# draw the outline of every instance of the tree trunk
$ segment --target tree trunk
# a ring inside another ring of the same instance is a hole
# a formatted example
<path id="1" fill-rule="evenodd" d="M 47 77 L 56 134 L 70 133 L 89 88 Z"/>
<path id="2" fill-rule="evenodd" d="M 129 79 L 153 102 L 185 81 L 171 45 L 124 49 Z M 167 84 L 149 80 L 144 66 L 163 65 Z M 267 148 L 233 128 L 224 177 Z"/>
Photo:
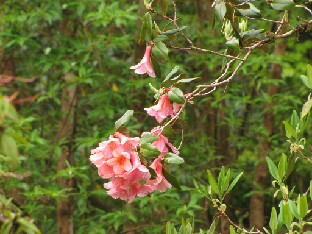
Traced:
<path id="1" fill-rule="evenodd" d="M 62 118 L 60 122 L 59 127 L 58 133 L 56 137 L 56 141 L 58 142 L 62 139 L 66 141 L 66 144 L 63 146 L 61 156 L 58 162 L 57 171 L 60 171 L 66 169 L 67 163 L 71 165 L 73 164 L 73 158 L 72 145 L 74 130 L 74 123 L 75 125 L 74 116 L 74 111 L 76 103 L 76 87 L 71 86 L 74 76 L 73 74 L 65 74 L 65 83 L 63 87 L 62 96 Z M 74 234 L 73 219 L 74 205 L 74 201 L 72 196 L 68 196 L 60 200 L 57 204 L 57 224 L 58 234 Z M 72 189 L 74 185 L 74 180 L 71 178 L 61 178 L 57 180 L 59 185 L 63 188 Z"/>
<path id="2" fill-rule="evenodd" d="M 270 102 L 265 105 L 265 111 L 263 122 L 264 126 L 267 131 L 267 135 L 263 135 L 261 140 L 259 143 L 259 153 L 258 155 L 259 163 L 256 168 L 255 172 L 254 181 L 253 194 L 250 201 L 250 218 L 249 216 L 250 223 L 250 227 L 255 227 L 259 229 L 263 228 L 265 222 L 264 205 L 264 195 L 263 191 L 265 190 L 268 171 L 267 165 L 265 161 L 265 157 L 267 156 L 270 146 L 270 142 L 269 138 L 274 131 L 274 116 L 272 112 L 272 108 L 274 107 L 274 103 Z M 273 63 L 271 67 L 271 72 L 270 79 L 280 79 L 282 74 L 282 67 L 278 64 Z M 277 56 L 283 56 L 285 53 L 287 42 L 286 40 L 280 42 L 275 46 L 274 53 Z M 278 92 L 278 87 L 271 85 L 268 88 L 268 93 L 271 97 Z"/>

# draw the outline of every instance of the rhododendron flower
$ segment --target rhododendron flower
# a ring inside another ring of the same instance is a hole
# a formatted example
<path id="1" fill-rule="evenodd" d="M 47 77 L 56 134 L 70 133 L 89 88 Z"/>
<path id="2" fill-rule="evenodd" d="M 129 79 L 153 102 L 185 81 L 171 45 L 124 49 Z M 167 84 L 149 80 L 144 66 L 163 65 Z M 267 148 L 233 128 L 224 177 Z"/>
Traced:
<path id="1" fill-rule="evenodd" d="M 163 94 L 160 98 L 157 104 L 149 108 L 144 108 L 144 109 L 150 116 L 154 116 L 159 123 L 163 121 L 166 117 L 171 116 L 173 117 L 175 113 L 171 105 L 170 100 L 168 96 L 168 94 Z"/>
<path id="2" fill-rule="evenodd" d="M 142 197 L 148 194 L 153 191 L 152 186 L 147 184 L 151 177 L 149 170 L 145 166 L 141 164 L 137 164 L 131 171 L 126 173 L 121 177 L 113 177 L 111 182 L 105 183 L 104 187 L 109 190 L 108 194 L 116 199 L 118 198 L 130 202 L 136 197 L 134 196 Z"/>
<path id="3" fill-rule="evenodd" d="M 151 130 L 151 132 L 152 134 L 159 137 L 157 140 L 152 143 L 161 153 L 160 158 L 169 152 L 168 146 L 170 148 L 173 153 L 178 154 L 180 154 L 179 153 L 178 149 L 169 142 L 168 138 L 161 134 L 161 127 L 159 126 L 156 127 Z"/>
<path id="4" fill-rule="evenodd" d="M 118 132 L 110 136 L 108 141 L 101 142 L 97 148 L 92 150 L 91 151 L 90 161 L 98 168 L 98 174 L 103 178 L 111 178 L 114 174 L 118 175 L 123 173 L 123 172 L 131 170 L 132 166 L 131 161 L 131 157 L 138 157 L 135 148 L 138 145 L 139 139 L 138 137 L 132 138 L 127 137 L 122 134 Z"/>
<path id="5" fill-rule="evenodd" d="M 150 77 L 156 77 L 155 73 L 151 65 L 151 61 L 150 60 L 152 47 L 151 46 L 147 46 L 146 49 L 144 56 L 140 62 L 136 65 L 130 67 L 130 69 L 134 69 L 136 74 L 143 74 L 147 73 Z"/>
<path id="6" fill-rule="evenodd" d="M 162 170 L 162 165 L 160 161 L 161 160 L 160 158 L 156 158 L 153 162 L 150 167 L 156 172 L 157 176 L 155 180 L 151 180 L 150 183 L 154 190 L 157 190 L 161 192 L 165 192 L 167 188 L 171 188 L 172 186 L 166 179 L 163 175 Z"/>

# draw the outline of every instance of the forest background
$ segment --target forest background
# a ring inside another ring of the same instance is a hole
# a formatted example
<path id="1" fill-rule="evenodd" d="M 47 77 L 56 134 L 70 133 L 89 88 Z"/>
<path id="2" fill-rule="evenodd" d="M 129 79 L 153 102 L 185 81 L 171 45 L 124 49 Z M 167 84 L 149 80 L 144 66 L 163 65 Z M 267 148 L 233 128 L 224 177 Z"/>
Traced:
<path id="1" fill-rule="evenodd" d="M 169 57 L 161 66 L 162 79 L 136 75 L 128 68 L 141 60 L 146 46 L 138 44 L 142 16 L 147 12 L 142 1 L 77 0 L 67 1 L 29 1 L 1 1 L 0 12 L 0 90 L 1 106 L 9 99 L 16 109 L 11 106 L 11 119 L 5 122 L 1 116 L 1 132 L 7 130 L 9 137 L 2 135 L 1 146 L 9 148 L 11 158 L 0 163 L 0 213 L 5 211 L 5 216 L 0 216 L 0 222 L 10 222 L 11 231 L 24 224 L 31 230 L 39 229 L 44 234 L 62 233 L 61 229 L 69 225 L 73 233 L 164 233 L 167 220 L 179 225 L 182 218 L 193 218 L 195 230 L 208 229 L 213 220 L 214 210 L 211 203 L 195 188 L 197 183 L 207 184 L 207 169 L 217 174 L 222 166 L 232 169 L 233 174 L 244 173 L 225 201 L 228 216 L 236 223 L 246 227 L 268 227 L 271 213 L 271 207 L 279 205 L 273 198 L 274 190 L 265 160 L 266 155 L 277 163 L 281 154 L 289 149 L 283 121 L 289 119 L 293 110 L 300 110 L 310 92 L 303 84 L 299 76 L 306 74 L 308 64 L 312 59 L 311 31 L 269 44 L 265 50 L 255 51 L 228 86 L 218 89 L 209 96 L 199 98 L 183 112 L 176 130 L 183 129 L 183 145 L 180 152 L 186 163 L 171 168 L 181 185 L 181 190 L 173 189 L 136 199 L 130 204 L 114 199 L 107 195 L 103 187 L 104 180 L 97 175 L 97 169 L 89 162 L 90 150 L 114 132 L 114 122 L 129 109 L 135 110 L 135 115 L 127 125 L 128 132 L 137 135 L 152 128 L 156 122 L 142 110 L 154 104 L 153 93 L 148 84 L 158 87 L 165 76 L 176 66 L 189 77 L 202 77 L 182 88 L 185 94 L 201 82 L 213 81 L 222 68 L 223 58 L 212 54 L 169 49 Z M 196 0 L 192 1 L 177 1 L 180 25 L 186 25 L 184 32 L 197 44 L 209 49 L 223 52 L 226 47 L 221 22 L 215 21 L 211 0 Z M 295 186 L 298 193 L 304 193 L 311 180 L 311 163 L 300 160 L 288 180 L 289 187 Z M 278 26 L 271 22 L 253 20 L 248 22 L 249 26 L 273 31 Z M 254 1 L 258 9 L 265 9 L 264 15 L 268 18 L 281 19 L 274 9 L 265 8 L 266 2 Z M 229 233 L 229 221 L 221 218 L 218 230 L 222 233 Z M 306 18 L 309 13 L 300 9 L 295 9 L 290 16 Z M 183 46 L 183 40 L 173 35 L 171 39 Z M 310 142 L 311 126 L 306 131 L 308 146 Z M 181 137 L 172 140 L 176 146 L 180 144 Z M 167 15 L 173 14 L 169 4 Z"/>

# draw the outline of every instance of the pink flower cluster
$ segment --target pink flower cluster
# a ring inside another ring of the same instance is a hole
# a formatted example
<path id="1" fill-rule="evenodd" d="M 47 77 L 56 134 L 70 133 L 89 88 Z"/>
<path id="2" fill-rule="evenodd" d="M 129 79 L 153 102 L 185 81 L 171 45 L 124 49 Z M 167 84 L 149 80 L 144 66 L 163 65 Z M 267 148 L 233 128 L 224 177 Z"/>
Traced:
<path id="1" fill-rule="evenodd" d="M 144 108 L 146 111 L 150 116 L 154 116 L 159 123 L 163 121 L 165 118 L 169 116 L 174 117 L 176 114 L 180 109 L 182 105 L 183 104 L 178 104 L 174 102 L 171 105 L 171 102 L 169 98 L 167 92 L 160 97 L 160 98 L 157 104 L 149 108 Z"/>
<path id="2" fill-rule="evenodd" d="M 162 171 L 162 165 L 161 161 L 169 151 L 168 146 L 173 152 L 177 152 L 177 149 L 172 145 L 171 145 L 166 137 L 160 134 L 158 139 L 152 143 L 160 151 L 160 155 L 155 159 L 149 167 L 153 169 L 156 174 L 156 178 L 152 178 L 150 171 L 144 164 L 142 164 L 138 155 L 137 148 L 139 144 L 139 137 L 130 138 L 118 132 L 117 132 L 110 136 L 108 141 L 101 142 L 97 148 L 91 151 L 90 161 L 97 167 L 99 176 L 105 179 L 112 179 L 103 185 L 108 191 L 109 195 L 116 199 L 118 198 L 130 202 L 137 196 L 142 197 L 156 190 L 163 192 L 168 188 L 172 187 L 170 183 L 164 178 Z M 158 135 L 161 128 L 157 127 L 152 130 L 151 134 Z"/>

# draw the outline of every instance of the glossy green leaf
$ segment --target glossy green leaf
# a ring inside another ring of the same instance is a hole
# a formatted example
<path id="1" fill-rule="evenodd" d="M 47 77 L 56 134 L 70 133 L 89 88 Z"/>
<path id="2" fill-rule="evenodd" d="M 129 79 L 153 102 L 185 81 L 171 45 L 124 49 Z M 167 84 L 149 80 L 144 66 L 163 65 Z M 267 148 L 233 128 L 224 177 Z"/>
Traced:
<path id="1" fill-rule="evenodd" d="M 238 174 L 232 182 L 227 190 L 226 194 L 227 193 L 229 193 L 233 188 L 236 184 L 243 174 L 243 172 L 242 172 Z"/>
<path id="2" fill-rule="evenodd" d="M 218 185 L 214 177 L 210 171 L 211 170 L 207 170 L 208 178 L 209 186 L 210 184 L 213 193 L 211 194 L 219 194 L 219 190 Z"/>
<path id="3" fill-rule="evenodd" d="M 187 26 L 183 26 L 178 29 L 173 29 L 162 32 L 162 34 L 167 35 L 169 35 L 174 34 L 183 30 L 186 28 L 187 28 Z"/>
<path id="4" fill-rule="evenodd" d="M 277 213 L 275 207 L 273 207 L 271 213 L 271 215 L 269 223 L 270 228 L 272 232 L 272 234 L 275 234 L 277 229 L 278 223 L 277 217 Z"/>
<path id="5" fill-rule="evenodd" d="M 287 138 L 296 137 L 296 133 L 294 129 L 287 121 L 283 121 L 283 125 L 284 123 Z"/>
<path id="6" fill-rule="evenodd" d="M 180 164 L 184 163 L 184 159 L 178 155 L 170 152 L 171 153 L 167 153 L 165 156 L 165 162 L 169 163 L 170 164 Z"/>
<path id="7" fill-rule="evenodd" d="M 141 154 L 146 157 L 158 157 L 160 155 L 160 151 L 154 146 L 150 143 L 145 143 L 141 145 L 140 150 Z"/>
<path id="8" fill-rule="evenodd" d="M 174 74 L 176 74 L 179 69 L 179 66 L 175 66 L 171 71 L 166 77 L 163 82 L 165 82 L 169 80 Z"/>
<path id="9" fill-rule="evenodd" d="M 174 88 L 176 87 L 172 88 L 168 93 L 168 96 L 171 101 L 179 104 L 183 104 L 184 102 L 184 96 L 182 91 L 178 88 Z"/>
<path id="10" fill-rule="evenodd" d="M 165 171 L 164 166 L 162 170 L 164 176 L 170 184 L 179 190 L 181 190 L 181 188 L 180 184 L 176 178 L 177 177 L 175 177 L 170 173 L 166 170 Z"/>
<path id="11" fill-rule="evenodd" d="M 227 10 L 225 1 L 221 0 L 215 0 L 214 5 L 215 3 L 214 10 L 215 14 L 218 19 L 218 20 L 222 22 L 223 21 Z"/>
<path id="12" fill-rule="evenodd" d="M 310 198 L 312 201 L 312 179 L 310 182 Z"/>
<path id="13" fill-rule="evenodd" d="M 127 110 L 125 114 L 119 119 L 115 122 L 115 129 L 119 128 L 122 125 L 129 121 L 132 116 L 133 116 L 134 111 L 132 110 Z"/>
<path id="14" fill-rule="evenodd" d="M 252 3 L 248 3 L 249 7 L 249 9 L 241 9 L 237 8 L 237 10 L 239 14 L 240 15 L 249 17 L 254 18 L 260 18 L 262 17 L 261 14 L 260 10 L 253 5 Z"/>
<path id="15" fill-rule="evenodd" d="M 282 155 L 279 162 L 278 167 L 278 179 L 281 183 L 282 182 L 284 177 L 286 173 L 287 165 L 287 158 L 285 154 L 282 154 Z"/>
<path id="16" fill-rule="evenodd" d="M 271 3 L 272 8 L 278 10 L 287 10 L 292 9 L 295 5 L 293 1 L 294 0 L 272 0 Z"/>
<path id="17" fill-rule="evenodd" d="M 163 14 L 166 14 L 168 10 L 168 0 L 160 0 L 159 3 L 161 9 Z"/>
<path id="18" fill-rule="evenodd" d="M 293 219 L 293 216 L 290 209 L 288 202 L 284 202 L 282 203 L 283 205 L 283 214 L 282 212 L 284 224 L 288 227 L 286 228 L 289 228 L 291 223 Z"/>
<path id="19" fill-rule="evenodd" d="M 188 83 L 195 80 L 202 78 L 200 77 L 193 77 L 195 78 L 190 78 L 182 79 L 176 82 L 179 83 Z"/>
<path id="20" fill-rule="evenodd" d="M 266 159 L 270 173 L 273 177 L 274 179 L 278 180 L 278 170 L 276 166 L 272 160 L 268 157 L 266 157 Z"/>
<path id="21" fill-rule="evenodd" d="M 214 219 L 212 224 L 210 226 L 207 232 L 207 234 L 215 234 L 216 229 L 218 225 L 218 219 Z"/>
<path id="22" fill-rule="evenodd" d="M 291 212 L 298 220 L 300 217 L 297 207 L 295 203 L 294 201 L 293 203 L 293 201 L 289 199 L 288 202 Z"/>
<path id="23" fill-rule="evenodd" d="M 151 143 L 157 140 L 159 137 L 149 133 L 142 135 L 141 140 L 140 138 L 139 144 L 142 144 L 140 145 L 147 143 Z"/>
<path id="24" fill-rule="evenodd" d="M 156 59 L 162 62 L 163 62 L 168 59 L 168 49 L 165 44 L 161 41 L 155 41 L 154 44 L 154 48 L 153 46 L 152 51 L 153 57 L 154 55 Z"/>
<path id="25" fill-rule="evenodd" d="M 308 213 L 308 205 L 307 196 L 305 195 L 300 196 L 299 194 L 297 201 L 298 213 L 299 211 L 300 218 L 304 218 Z"/>
<path id="26" fill-rule="evenodd" d="M 312 99 L 310 94 L 308 98 L 308 99 L 305 103 L 302 108 L 301 115 L 301 119 L 302 119 L 309 113 L 312 106 Z"/>

